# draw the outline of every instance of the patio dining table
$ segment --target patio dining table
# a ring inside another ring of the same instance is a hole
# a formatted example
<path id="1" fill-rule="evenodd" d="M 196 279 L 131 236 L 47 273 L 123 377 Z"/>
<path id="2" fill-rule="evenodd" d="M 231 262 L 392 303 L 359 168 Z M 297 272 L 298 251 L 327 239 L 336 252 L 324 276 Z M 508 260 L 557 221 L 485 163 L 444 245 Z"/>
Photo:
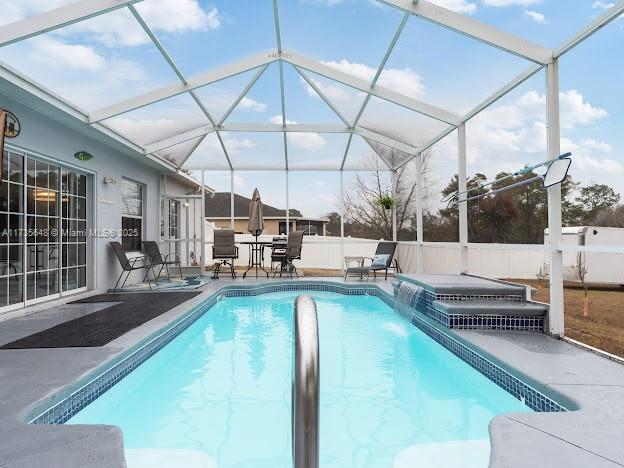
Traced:
<path id="1" fill-rule="evenodd" d="M 242 245 L 249 245 L 249 259 L 248 266 L 246 270 L 243 274 L 244 279 L 249 271 L 255 269 L 255 276 L 257 279 L 260 269 L 266 274 L 267 278 L 269 277 L 269 273 L 264 268 L 264 251 L 265 247 L 273 244 L 273 241 L 261 241 L 256 240 L 252 241 L 248 241 L 238 242 Z"/>

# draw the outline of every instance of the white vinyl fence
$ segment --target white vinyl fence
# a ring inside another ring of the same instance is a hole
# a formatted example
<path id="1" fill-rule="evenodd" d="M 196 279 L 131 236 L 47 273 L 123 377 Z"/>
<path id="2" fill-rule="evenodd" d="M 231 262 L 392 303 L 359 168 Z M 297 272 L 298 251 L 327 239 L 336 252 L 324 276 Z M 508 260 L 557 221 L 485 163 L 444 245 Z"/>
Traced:
<path id="1" fill-rule="evenodd" d="M 486 277 L 524 279 L 535 278 L 544 264 L 544 245 L 469 244 L 469 273 Z M 301 261 L 296 261 L 297 267 L 340 270 L 344 267 L 343 256 L 357 256 L 372 257 L 379 241 L 375 240 L 345 237 L 341 251 L 341 242 L 339 237 L 304 236 Z M 424 272 L 433 274 L 454 273 L 459 272 L 458 243 L 423 243 Z M 417 273 L 417 242 L 400 242 L 397 251 L 397 258 L 404 273 Z M 247 265 L 249 260 L 249 247 L 239 243 L 254 240 L 250 234 L 236 235 L 236 241 L 239 246 L 239 258 L 235 264 L 239 266 Z M 206 265 L 213 265 L 212 252 L 212 233 L 208 233 L 206 241 Z M 270 247 L 265 252 L 265 265 L 270 267 Z M 271 241 L 273 236 L 259 236 L 258 240 Z"/>
<path id="2" fill-rule="evenodd" d="M 340 238 L 336 237 L 310 236 L 304 236 L 301 260 L 295 262 L 299 268 L 312 268 L 341 270 L 344 266 Z M 344 238 L 344 256 L 356 256 L 373 257 L 378 241 L 365 239 Z M 240 243 L 256 239 L 249 234 L 237 234 L 235 238 L 239 249 L 239 257 L 235 264 L 241 266 L 247 265 L 249 260 L 249 247 Z M 214 264 L 212 257 L 212 232 L 207 236 L 206 253 L 206 265 Z M 265 265 L 270 267 L 270 248 L 265 248 Z M 264 235 L 257 238 L 262 241 L 271 241 L 273 237 Z"/>

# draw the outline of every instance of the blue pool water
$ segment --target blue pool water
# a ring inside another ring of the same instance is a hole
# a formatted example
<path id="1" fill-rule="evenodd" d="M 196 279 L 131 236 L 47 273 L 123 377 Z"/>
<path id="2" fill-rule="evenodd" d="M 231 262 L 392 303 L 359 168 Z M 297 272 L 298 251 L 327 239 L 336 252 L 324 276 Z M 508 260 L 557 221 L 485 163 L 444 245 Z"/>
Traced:
<path id="1" fill-rule="evenodd" d="M 122 428 L 128 466 L 133 467 L 291 467 L 290 415 L 293 313 L 293 303 L 300 291 L 247 297 L 228 298 L 219 302 L 178 337 L 68 422 L 72 424 L 112 424 Z M 319 318 L 321 372 L 320 421 L 320 458 L 322 467 L 486 467 L 489 456 L 488 422 L 498 413 L 532 411 L 402 318 L 378 298 L 314 292 Z"/>

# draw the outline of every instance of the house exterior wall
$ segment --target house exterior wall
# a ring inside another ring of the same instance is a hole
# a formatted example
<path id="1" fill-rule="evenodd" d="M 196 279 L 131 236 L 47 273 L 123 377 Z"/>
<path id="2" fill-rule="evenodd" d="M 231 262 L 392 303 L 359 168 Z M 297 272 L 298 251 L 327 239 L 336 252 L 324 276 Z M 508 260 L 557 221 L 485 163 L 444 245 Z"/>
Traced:
<path id="1" fill-rule="evenodd" d="M 89 174 L 92 181 L 88 187 L 91 202 L 87 208 L 88 218 L 93 220 L 91 227 L 97 231 L 112 230 L 116 232 L 121 229 L 121 179 L 126 178 L 139 182 L 144 185 L 143 240 L 157 240 L 159 236 L 159 170 L 142 163 L 138 160 L 119 153 L 115 150 L 21 104 L 0 95 L 0 107 L 12 112 L 20 119 L 21 131 L 19 137 L 5 140 L 5 149 L 20 152 L 35 157 L 42 156 L 53 162 L 63 163 Z M 87 274 L 87 288 L 104 291 L 114 286 L 121 269 L 109 245 L 111 238 L 89 236 L 89 246 L 87 252 L 88 264 L 91 270 Z M 87 151 L 93 155 L 93 159 L 86 161 L 80 161 L 73 157 L 77 151 Z M 117 181 L 115 185 L 103 183 L 104 177 L 109 177 Z M 169 191 L 179 191 L 183 189 L 174 183 L 169 186 Z M 130 281 L 141 278 L 139 271 Z"/>
<path id="2" fill-rule="evenodd" d="M 305 230 L 310 225 L 316 227 L 318 235 L 325 236 L 325 225 L 324 221 L 290 220 L 290 230 Z M 285 226 L 286 220 L 284 219 L 265 219 L 265 229 L 263 233 L 265 235 L 271 235 L 275 236 L 280 235 L 280 223 Z M 235 232 L 244 234 L 248 233 L 248 219 L 236 219 L 234 223 L 235 227 Z M 230 219 L 223 219 L 207 218 L 207 220 L 214 223 L 216 228 L 223 229 L 230 229 Z"/>
<path id="3" fill-rule="evenodd" d="M 265 219 L 265 229 L 263 233 L 265 235 L 279 235 L 279 220 L 275 219 Z M 236 233 L 248 233 L 248 219 L 236 219 L 234 225 L 234 229 Z M 230 219 L 219 219 L 209 218 L 208 220 L 214 223 L 217 228 L 222 229 L 230 229 Z"/>

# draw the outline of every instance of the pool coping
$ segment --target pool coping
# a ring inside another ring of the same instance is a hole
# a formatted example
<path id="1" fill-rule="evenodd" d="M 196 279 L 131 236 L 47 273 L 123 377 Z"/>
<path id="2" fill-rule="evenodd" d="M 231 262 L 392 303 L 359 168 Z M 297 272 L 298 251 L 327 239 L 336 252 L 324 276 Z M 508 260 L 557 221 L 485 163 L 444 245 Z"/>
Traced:
<path id="1" fill-rule="evenodd" d="M 444 329 L 444 333 L 452 336 L 454 340 L 476 350 L 489 361 L 522 378 L 574 411 L 559 413 L 502 414 L 490 422 L 491 457 L 490 466 L 526 466 L 531 456 L 537 462 L 530 466 L 543 466 L 549 460 L 548 466 L 624 466 L 624 448 L 612 439 L 624 425 L 623 400 L 617 392 L 624 389 L 624 366 L 560 340 L 533 333 L 511 332 L 455 331 Z M 251 285 L 232 284 L 229 280 L 207 286 L 200 295 L 166 313 L 164 317 L 151 321 L 93 353 L 84 352 L 71 369 L 49 382 L 50 371 L 45 367 L 36 368 L 34 372 L 20 372 L 5 392 L 17 387 L 26 393 L 7 400 L 17 406 L 4 406 L 0 431 L 9 437 L 0 438 L 0 452 L 6 453 L 6 460 L 36 460 L 42 451 L 50 459 L 62 460 L 61 466 L 86 466 L 84 460 L 89 459 L 89 466 L 124 466 L 122 431 L 113 426 L 90 425 L 86 426 L 26 424 L 21 422 L 75 390 L 78 384 L 93 378 L 184 319 L 224 290 L 260 290 L 270 285 L 298 283 L 332 284 L 345 289 L 377 289 L 382 297 L 391 298 L 388 285 L 360 282 L 342 282 L 337 278 L 318 278 L 311 281 L 307 279 L 268 282 L 263 280 Z M 545 343 L 559 353 L 554 369 L 537 369 L 525 365 L 525 354 L 530 358 L 531 352 L 542 358 L 543 352 L 531 350 L 536 342 Z M 563 375 L 589 365 L 596 370 L 593 375 L 578 374 L 581 383 L 567 383 L 557 376 L 557 370 Z M 33 355 L 23 357 L 12 351 L 1 351 L 10 363 L 16 356 L 21 363 L 33 359 Z M 599 396 L 587 395 L 586 388 L 598 389 Z M 49 356 L 48 362 L 54 363 L 64 352 Z M 42 373 L 43 381 L 39 381 L 36 372 Z M 36 466 L 22 463 L 9 466 Z M 433 322 L 435 329 L 442 327 Z"/>

